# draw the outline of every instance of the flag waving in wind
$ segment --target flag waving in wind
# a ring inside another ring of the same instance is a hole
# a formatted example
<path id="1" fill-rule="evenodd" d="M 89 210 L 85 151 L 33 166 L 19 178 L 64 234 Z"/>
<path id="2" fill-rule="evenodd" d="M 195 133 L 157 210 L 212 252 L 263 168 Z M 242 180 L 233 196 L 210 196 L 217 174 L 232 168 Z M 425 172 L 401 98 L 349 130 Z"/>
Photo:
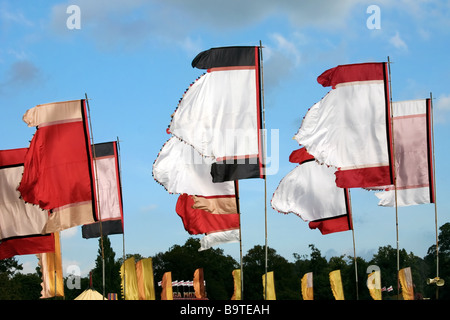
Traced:
<path id="1" fill-rule="evenodd" d="M 390 118 L 390 103 L 388 81 L 387 63 L 364 63 L 358 64 L 341 65 L 326 71 L 317 78 L 318 82 L 326 87 L 333 87 L 322 100 L 313 105 L 307 113 L 295 138 L 300 144 L 306 147 L 308 151 L 320 163 L 336 167 L 336 186 L 344 188 L 352 188 L 388 185 L 393 184 L 392 159 L 392 146 Z"/>
<path id="2" fill-rule="evenodd" d="M 202 76 L 186 91 L 175 112 L 169 129 L 171 133 L 193 147 L 203 156 L 210 157 L 214 160 L 211 166 L 211 174 L 214 182 L 220 182 L 251 178 L 263 178 L 262 147 L 260 134 L 261 124 L 260 59 L 259 47 L 222 47 L 207 50 L 198 54 L 192 62 L 192 66 L 201 69 L 207 69 L 207 73 Z"/>

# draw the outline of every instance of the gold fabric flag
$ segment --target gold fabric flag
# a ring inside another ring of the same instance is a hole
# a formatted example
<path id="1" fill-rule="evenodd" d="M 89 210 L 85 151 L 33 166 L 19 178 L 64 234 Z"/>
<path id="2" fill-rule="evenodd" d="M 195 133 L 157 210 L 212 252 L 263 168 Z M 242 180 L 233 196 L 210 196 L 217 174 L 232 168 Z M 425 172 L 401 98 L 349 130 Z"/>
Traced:
<path id="1" fill-rule="evenodd" d="M 241 294 L 241 271 L 240 269 L 236 269 L 232 271 L 232 274 L 234 282 L 234 292 L 231 298 L 231 300 L 240 300 L 242 299 Z"/>
<path id="2" fill-rule="evenodd" d="M 137 279 L 139 298 L 141 300 L 155 300 L 155 296 L 154 279 L 153 273 L 152 258 L 145 258 L 147 259 L 142 259 L 136 263 L 136 269 Z"/>
<path id="3" fill-rule="evenodd" d="M 382 300 L 381 287 L 381 278 L 380 271 L 374 271 L 368 275 L 367 285 L 369 289 L 370 294 L 374 301 L 375 300 Z"/>
<path id="4" fill-rule="evenodd" d="M 39 261 L 38 262 L 41 268 L 42 276 L 42 284 L 41 282 L 42 289 L 40 298 L 50 298 L 59 296 L 60 297 L 64 297 L 64 286 L 62 270 L 62 262 L 60 240 L 59 232 L 53 233 L 55 244 L 55 251 L 53 252 L 41 253 L 36 255 Z"/>
<path id="5" fill-rule="evenodd" d="M 162 282 L 161 285 L 162 285 L 161 300 L 173 300 L 172 278 L 171 272 L 167 272 L 163 274 Z"/>
<path id="6" fill-rule="evenodd" d="M 303 300 L 314 300 L 313 297 L 313 274 L 314 273 L 310 272 L 305 274 L 304 275 L 301 280 L 301 287 Z"/>
<path id="7" fill-rule="evenodd" d="M 399 270 L 399 278 L 402 289 L 402 295 L 404 300 L 414 300 L 414 293 L 412 277 L 411 273 L 411 269 L 412 268 L 409 267 Z"/>
<path id="8" fill-rule="evenodd" d="M 333 294 L 336 300 L 345 300 L 344 295 L 340 270 L 335 270 L 329 273 L 329 275 L 330 283 Z"/>
<path id="9" fill-rule="evenodd" d="M 265 300 L 276 300 L 275 288 L 274 281 L 274 275 L 273 271 L 269 271 L 271 272 L 267 272 L 267 298 L 266 295 L 266 286 L 265 288 L 266 282 L 266 275 L 265 273 L 262 277 L 263 285 L 263 295 Z"/>
<path id="10" fill-rule="evenodd" d="M 195 270 L 194 274 L 193 287 L 194 285 L 195 294 L 196 298 L 201 299 L 202 299 L 206 298 L 206 294 L 205 290 L 204 281 L 203 268 L 200 268 Z"/>
<path id="11" fill-rule="evenodd" d="M 138 286 L 137 281 L 137 276 L 134 257 L 125 260 L 120 269 L 121 279 L 122 296 L 126 300 L 139 300 Z"/>

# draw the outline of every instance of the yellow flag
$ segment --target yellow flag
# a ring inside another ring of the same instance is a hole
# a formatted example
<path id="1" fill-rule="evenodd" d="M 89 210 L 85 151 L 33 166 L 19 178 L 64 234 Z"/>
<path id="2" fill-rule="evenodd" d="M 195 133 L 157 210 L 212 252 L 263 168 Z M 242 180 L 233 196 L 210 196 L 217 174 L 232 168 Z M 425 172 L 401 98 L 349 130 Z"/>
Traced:
<path id="1" fill-rule="evenodd" d="M 152 258 L 145 258 L 147 259 L 142 259 L 136 263 L 136 270 L 138 287 L 139 297 L 140 300 L 155 300 L 155 295 L 154 280 L 152 262 Z"/>
<path id="2" fill-rule="evenodd" d="M 201 299 L 206 298 L 205 288 L 204 285 L 204 281 L 203 268 L 200 268 L 195 270 L 194 275 L 193 284 L 196 298 Z"/>
<path id="3" fill-rule="evenodd" d="M 344 295 L 340 270 L 336 270 L 329 273 L 329 275 L 330 283 L 333 294 L 336 300 L 345 300 Z"/>
<path id="4" fill-rule="evenodd" d="M 171 272 L 167 272 L 163 274 L 162 282 L 161 285 L 162 285 L 161 300 L 173 300 L 172 278 Z"/>
<path id="5" fill-rule="evenodd" d="M 121 278 L 122 296 L 126 300 L 139 300 L 139 295 L 137 281 L 137 277 L 134 257 L 125 260 L 120 269 Z"/>
<path id="6" fill-rule="evenodd" d="M 232 271 L 232 273 L 234 281 L 234 292 L 232 298 L 231 296 L 231 300 L 241 300 L 241 271 L 240 269 L 236 269 Z"/>
<path id="7" fill-rule="evenodd" d="M 373 272 L 368 275 L 367 286 L 368 286 L 371 297 L 375 300 L 382 300 L 381 287 L 381 278 L 380 271 L 378 270 Z"/>
<path id="8" fill-rule="evenodd" d="M 303 300 L 314 300 L 313 297 L 313 274 L 314 273 L 310 272 L 305 274 L 304 275 L 301 280 L 301 287 Z"/>
<path id="9" fill-rule="evenodd" d="M 275 288 L 274 281 L 274 274 L 272 270 L 271 272 L 267 272 L 267 298 L 266 295 L 266 287 L 265 289 L 266 281 L 266 277 L 265 273 L 262 277 L 263 285 L 263 295 L 265 300 L 276 300 Z"/>
<path id="10" fill-rule="evenodd" d="M 58 296 L 64 296 L 64 287 L 62 269 L 62 262 L 60 240 L 59 232 L 53 233 L 54 237 L 55 245 L 55 251 L 53 252 L 41 253 L 36 255 L 38 258 L 38 263 L 41 267 L 42 277 L 42 284 L 41 282 L 42 289 L 40 298 L 50 298 Z"/>
<path id="11" fill-rule="evenodd" d="M 414 292 L 411 271 L 410 267 L 409 267 L 399 270 L 399 278 L 402 289 L 402 295 L 404 300 L 414 300 Z"/>

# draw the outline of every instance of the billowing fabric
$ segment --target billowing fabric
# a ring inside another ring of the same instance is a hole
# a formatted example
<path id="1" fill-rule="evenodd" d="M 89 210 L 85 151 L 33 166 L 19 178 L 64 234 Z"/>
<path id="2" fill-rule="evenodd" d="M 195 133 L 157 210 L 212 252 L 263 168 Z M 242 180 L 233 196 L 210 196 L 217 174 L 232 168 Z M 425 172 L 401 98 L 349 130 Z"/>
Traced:
<path id="1" fill-rule="evenodd" d="M 301 280 L 301 289 L 303 300 L 314 300 L 313 295 L 313 273 L 311 272 L 307 273 L 305 273 Z"/>
<path id="2" fill-rule="evenodd" d="M 381 275 L 379 270 L 373 272 L 368 275 L 367 285 L 369 290 L 369 292 L 373 300 L 382 300 L 381 285 Z"/>
<path id="3" fill-rule="evenodd" d="M 345 300 L 344 295 L 340 270 L 335 270 L 329 273 L 329 278 L 332 291 L 335 300 Z"/>
<path id="4" fill-rule="evenodd" d="M 42 278 L 42 284 L 41 282 L 42 289 L 40 298 L 64 297 L 64 282 L 62 268 L 62 261 L 60 241 L 60 236 L 58 232 L 53 234 L 55 252 L 49 252 L 36 254 L 38 260 L 38 264 L 41 268 Z"/>
<path id="5" fill-rule="evenodd" d="M 364 63 L 360 64 L 341 65 L 328 70 L 318 77 L 318 82 L 324 86 L 333 86 L 323 99 L 312 106 L 307 113 L 295 138 L 300 144 L 306 147 L 308 151 L 320 163 L 336 167 L 336 185 L 343 188 L 366 187 L 388 185 L 393 182 L 392 177 L 390 117 L 387 69 L 386 63 Z"/>
<path id="6" fill-rule="evenodd" d="M 240 238 L 240 232 L 239 228 L 224 231 L 212 232 L 207 234 L 202 238 L 200 240 L 200 245 L 199 252 L 221 244 L 239 242 Z"/>
<path id="7" fill-rule="evenodd" d="M 78 225 L 95 221 L 93 199 L 95 200 L 91 153 L 90 148 L 89 129 L 87 124 L 86 109 L 84 100 L 78 100 L 65 102 L 51 103 L 37 106 L 27 111 L 22 119 L 30 126 L 37 126 L 37 130 L 32 139 L 25 158 L 23 176 L 18 189 L 24 201 L 38 205 L 43 209 L 51 211 L 48 224 L 45 230 L 46 233 L 54 232 Z"/>
<path id="8" fill-rule="evenodd" d="M 235 213 L 229 214 L 216 214 L 200 209 L 193 209 L 194 201 L 191 195 L 181 194 L 178 198 L 176 206 L 176 212 L 181 218 L 186 231 L 190 234 L 201 234 L 213 232 L 222 231 L 239 228 L 239 214 Z"/>
<path id="9" fill-rule="evenodd" d="M 397 193 L 397 206 L 406 206 L 435 202 L 433 162 L 432 137 L 431 108 L 431 101 L 429 99 L 393 102 L 393 130 L 394 134 L 395 166 Z M 395 189 L 392 184 L 385 191 L 374 194 L 380 199 L 379 205 L 384 206 L 395 206 Z"/>
<path id="10" fill-rule="evenodd" d="M 399 279 L 401 286 L 402 290 L 402 294 L 403 300 L 414 300 L 414 287 L 412 278 L 411 269 L 412 268 L 408 267 L 399 270 Z"/>
<path id="11" fill-rule="evenodd" d="M 104 300 L 104 297 L 97 291 L 93 289 L 89 288 L 84 291 L 78 296 L 73 300 Z"/>
<path id="12" fill-rule="evenodd" d="M 20 149 L 0 150 L 0 253 L 0 260 L 9 258 L 17 255 L 34 254 L 54 251 L 54 239 L 52 234 L 44 234 L 44 229 L 48 219 L 48 212 L 41 209 L 37 206 L 27 203 L 20 198 L 20 194 L 16 189 L 20 182 L 23 172 L 23 165 L 27 148 L 18 148 Z"/>
<path id="13" fill-rule="evenodd" d="M 192 196 L 194 203 L 192 207 L 194 209 L 199 209 L 210 212 L 214 214 L 224 214 L 237 213 L 237 209 L 236 198 L 233 194 L 228 196 L 207 197 L 199 196 Z"/>
<path id="14" fill-rule="evenodd" d="M 171 137 L 164 145 L 153 165 L 153 176 L 156 181 L 162 185 L 168 192 L 176 194 L 182 194 L 184 193 L 192 195 L 208 196 L 225 195 L 235 195 L 233 182 L 213 183 L 210 172 L 212 160 L 207 157 L 202 157 L 194 148 L 175 137 Z"/>
<path id="15" fill-rule="evenodd" d="M 136 264 L 136 270 L 139 298 L 141 300 L 155 300 L 155 295 L 154 278 L 153 271 L 152 258 L 140 259 Z"/>
<path id="16" fill-rule="evenodd" d="M 162 289 L 161 296 L 161 300 L 173 300 L 173 296 L 172 279 L 172 275 L 170 271 L 164 273 L 163 276 L 161 283 Z"/>
<path id="17" fill-rule="evenodd" d="M 231 300 L 241 300 L 241 271 L 240 269 L 236 269 L 232 271 L 233 280 L 234 286 L 234 290 Z"/>
<path id="18" fill-rule="evenodd" d="M 120 268 L 121 283 L 122 297 L 124 297 L 124 300 L 139 300 L 139 293 L 137 279 L 136 266 L 134 257 L 126 259 Z"/>
<path id="19" fill-rule="evenodd" d="M 283 178 L 274 193 L 271 202 L 271 206 L 276 210 L 282 213 L 294 213 L 305 221 L 316 221 L 316 223 L 309 224 L 311 228 L 319 228 L 323 234 L 340 231 L 350 230 L 351 226 L 349 217 L 350 213 L 350 205 L 347 190 L 343 188 L 339 188 L 335 185 L 334 168 L 318 164 L 311 158 L 305 155 L 300 157 L 305 160 Z M 301 152 L 306 154 L 306 150 L 302 147 Z M 336 218 L 344 217 L 343 219 L 335 220 L 329 220 Z M 300 154 L 297 150 L 294 154 Z"/>
<path id="20" fill-rule="evenodd" d="M 117 142 L 112 142 L 100 143 L 92 146 L 92 151 L 94 158 L 94 171 L 96 176 L 97 188 L 97 220 L 102 220 L 95 223 L 82 226 L 82 238 L 90 238 L 99 237 L 102 235 L 123 234 L 123 211 L 121 185 L 118 158 Z"/>
<path id="21" fill-rule="evenodd" d="M 263 290 L 263 294 L 264 300 L 276 300 L 275 286 L 274 279 L 274 273 L 275 272 L 271 271 L 267 273 L 267 291 L 266 288 L 266 274 L 262 274 Z M 267 292 L 267 297 L 266 294 L 266 290 Z"/>
<path id="22" fill-rule="evenodd" d="M 195 270 L 193 279 L 193 283 L 195 295 L 197 299 L 205 299 L 206 297 L 206 293 L 205 289 L 204 280 L 203 268 L 199 268 Z"/>
<path id="23" fill-rule="evenodd" d="M 263 178 L 263 173 L 261 140 L 260 135 L 261 123 L 259 57 L 259 47 L 227 47 L 223 48 L 214 48 L 201 53 L 193 60 L 193 67 L 209 70 L 191 85 L 182 98 L 173 116 L 169 129 L 171 133 L 195 148 L 201 155 L 210 157 L 215 161 L 211 165 L 211 172 L 214 182 L 219 182 L 251 178 Z"/>

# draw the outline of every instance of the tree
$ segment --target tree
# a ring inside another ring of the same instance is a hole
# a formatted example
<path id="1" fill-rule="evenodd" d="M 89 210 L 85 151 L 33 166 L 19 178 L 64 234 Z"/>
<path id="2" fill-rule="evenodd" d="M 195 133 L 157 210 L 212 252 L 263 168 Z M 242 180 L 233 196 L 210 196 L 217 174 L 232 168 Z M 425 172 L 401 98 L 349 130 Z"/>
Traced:
<path id="1" fill-rule="evenodd" d="M 103 251 L 102 248 L 102 240 L 100 236 L 99 241 L 99 248 L 95 266 L 92 271 L 92 279 L 93 287 L 102 294 L 103 292 L 103 260 L 104 258 L 105 280 L 105 296 L 109 293 L 120 293 L 121 288 L 120 269 L 120 263 L 117 261 L 115 261 L 115 253 L 112 248 L 110 240 L 107 236 L 103 236 Z"/>

